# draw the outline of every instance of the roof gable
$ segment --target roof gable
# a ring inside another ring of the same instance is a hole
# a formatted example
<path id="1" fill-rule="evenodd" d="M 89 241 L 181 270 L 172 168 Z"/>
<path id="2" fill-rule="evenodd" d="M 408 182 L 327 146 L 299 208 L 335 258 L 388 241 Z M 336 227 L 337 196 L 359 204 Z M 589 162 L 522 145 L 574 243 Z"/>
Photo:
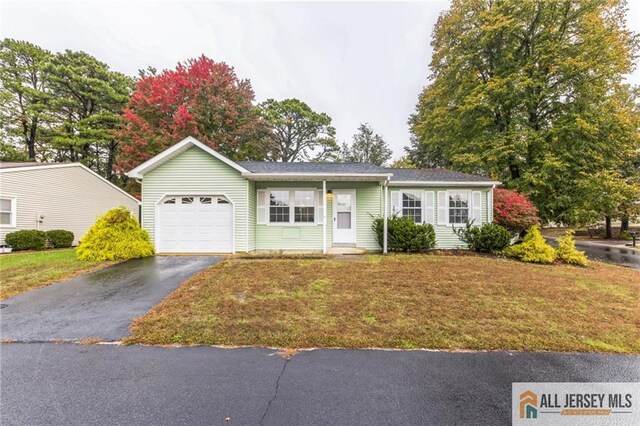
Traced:
<path id="1" fill-rule="evenodd" d="M 196 147 L 200 149 L 233 168 L 242 173 L 247 173 L 248 170 L 194 138 L 190 136 L 143 163 L 127 173 L 130 178 L 141 179 L 145 174 L 184 152 L 192 147 Z"/>

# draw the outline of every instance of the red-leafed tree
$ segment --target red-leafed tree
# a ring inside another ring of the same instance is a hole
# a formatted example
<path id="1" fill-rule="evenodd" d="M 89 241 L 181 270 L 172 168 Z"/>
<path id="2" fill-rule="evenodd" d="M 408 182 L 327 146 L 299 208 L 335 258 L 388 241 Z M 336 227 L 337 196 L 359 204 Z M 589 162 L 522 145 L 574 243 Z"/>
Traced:
<path id="1" fill-rule="evenodd" d="M 527 229 L 531 226 L 539 223 L 538 210 L 526 196 L 516 191 L 510 190 L 503 188 L 495 188 L 493 192 L 494 216 L 494 222 L 505 227 L 510 230 L 517 232 Z"/>
<path id="2" fill-rule="evenodd" d="M 122 145 L 117 164 L 119 171 L 127 171 L 145 161 L 188 136 L 192 136 L 233 160 L 260 160 L 264 158 L 268 149 L 265 136 L 266 132 L 257 109 L 253 104 L 254 94 L 249 80 L 239 79 L 231 66 L 202 56 L 178 64 L 175 70 L 165 70 L 158 74 L 154 69 L 142 71 L 136 89 L 123 113 L 123 124 L 118 133 Z"/>

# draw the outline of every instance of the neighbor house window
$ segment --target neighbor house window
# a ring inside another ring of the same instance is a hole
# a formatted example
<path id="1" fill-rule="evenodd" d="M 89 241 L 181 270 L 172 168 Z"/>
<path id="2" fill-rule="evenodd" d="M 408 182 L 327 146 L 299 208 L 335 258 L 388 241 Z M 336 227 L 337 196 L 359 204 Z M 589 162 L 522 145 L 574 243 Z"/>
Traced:
<path id="1" fill-rule="evenodd" d="M 402 216 L 411 218 L 415 223 L 422 223 L 422 194 L 418 192 L 419 193 L 409 192 L 402 192 Z"/>
<path id="2" fill-rule="evenodd" d="M 14 198 L 0 198 L 0 226 L 5 227 L 16 227 L 16 202 Z"/>
<path id="3" fill-rule="evenodd" d="M 315 223 L 315 190 L 304 190 L 273 190 L 269 191 L 269 223 L 289 223 L 293 224 L 298 223 Z"/>
<path id="4" fill-rule="evenodd" d="M 290 191 L 271 191 L 269 194 L 269 219 L 271 223 L 286 223 L 290 222 Z"/>
<path id="5" fill-rule="evenodd" d="M 456 224 L 462 224 L 467 222 L 469 218 L 469 192 L 448 192 L 449 214 L 449 223 Z"/>

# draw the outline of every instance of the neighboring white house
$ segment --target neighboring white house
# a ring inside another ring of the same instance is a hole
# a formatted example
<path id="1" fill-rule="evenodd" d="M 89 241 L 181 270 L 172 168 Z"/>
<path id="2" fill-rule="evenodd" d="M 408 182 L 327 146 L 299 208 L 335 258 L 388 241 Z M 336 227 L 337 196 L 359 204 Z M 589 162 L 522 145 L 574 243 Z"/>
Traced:
<path id="1" fill-rule="evenodd" d="M 139 212 L 139 201 L 113 184 L 79 163 L 18 163 L 0 162 L 0 244 L 4 244 L 5 235 L 18 230 L 33 229 L 45 230 L 60 229 L 68 230 L 74 233 L 76 244 L 96 220 L 98 216 L 115 207 L 124 206 L 138 218 Z"/>

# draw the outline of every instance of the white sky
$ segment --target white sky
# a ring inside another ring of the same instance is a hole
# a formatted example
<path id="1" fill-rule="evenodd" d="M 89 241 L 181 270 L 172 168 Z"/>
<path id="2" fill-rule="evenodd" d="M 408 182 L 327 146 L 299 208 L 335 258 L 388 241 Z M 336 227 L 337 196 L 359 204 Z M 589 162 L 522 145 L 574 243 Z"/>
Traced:
<path id="1" fill-rule="evenodd" d="M 403 147 L 409 143 L 407 120 L 413 110 L 422 87 L 426 84 L 431 53 L 430 33 L 440 12 L 448 7 L 449 1 L 394 3 L 366 2 L 329 2 L 317 3 L 217 2 L 83 1 L 69 2 L 53 1 L 41 2 L 0 0 L 0 36 L 27 40 L 54 52 L 68 49 L 85 51 L 110 65 L 112 69 L 134 76 L 139 69 L 153 66 L 159 69 L 174 68 L 177 62 L 203 54 L 217 61 L 223 61 L 233 66 L 240 77 L 250 79 L 258 100 L 297 98 L 309 104 L 314 110 L 327 113 L 332 117 L 339 142 L 351 142 L 351 137 L 361 122 L 369 122 L 377 133 L 382 135 L 394 151 L 394 158 L 403 155 Z M 640 0 L 630 0 L 628 20 L 631 29 L 640 33 Z M 640 70 L 636 70 L 629 81 L 640 85 Z"/>

